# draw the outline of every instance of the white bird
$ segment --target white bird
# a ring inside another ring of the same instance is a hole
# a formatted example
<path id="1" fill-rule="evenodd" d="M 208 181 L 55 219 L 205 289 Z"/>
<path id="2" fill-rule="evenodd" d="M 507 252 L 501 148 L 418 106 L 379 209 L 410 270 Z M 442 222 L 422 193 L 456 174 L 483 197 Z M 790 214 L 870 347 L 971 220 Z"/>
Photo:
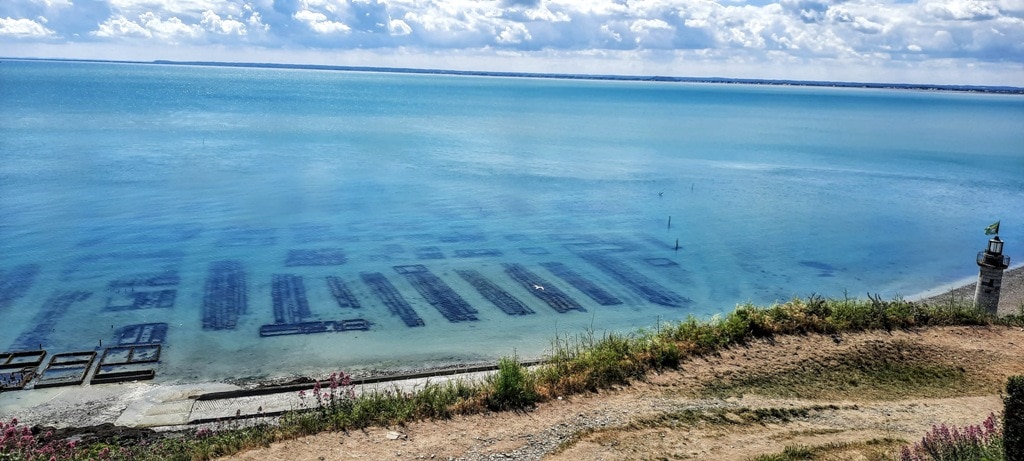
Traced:
<path id="1" fill-rule="evenodd" d="M 545 287 L 535 284 L 533 285 L 534 289 L 539 290 L 544 290 L 544 288 Z"/>

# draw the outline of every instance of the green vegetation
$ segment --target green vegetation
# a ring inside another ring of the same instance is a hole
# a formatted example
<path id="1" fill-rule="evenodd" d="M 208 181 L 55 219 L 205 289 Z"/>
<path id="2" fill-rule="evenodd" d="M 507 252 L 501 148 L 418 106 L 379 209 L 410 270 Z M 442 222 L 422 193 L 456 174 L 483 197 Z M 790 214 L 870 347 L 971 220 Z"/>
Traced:
<path id="1" fill-rule="evenodd" d="M 1004 448 L 1006 459 L 1017 460 L 1024 459 L 1024 376 L 1011 376 L 1008 381 L 1006 387 L 1006 395 L 1004 399 Z"/>
<path id="2" fill-rule="evenodd" d="M 849 458 L 843 454 L 856 452 L 870 461 L 881 461 L 890 459 L 887 453 L 894 447 L 903 443 L 902 441 L 886 438 L 884 439 L 875 439 L 864 442 L 846 443 L 835 442 L 816 446 L 793 445 L 785 447 L 781 453 L 765 455 L 754 458 L 753 461 L 790 461 L 807 460 L 840 459 Z"/>
<path id="3" fill-rule="evenodd" d="M 1002 422 L 993 413 L 980 425 L 960 428 L 950 427 L 944 424 L 936 426 L 918 442 L 901 448 L 899 461 L 1000 461 L 1024 459 L 1024 376 L 1010 376 L 1007 382 Z"/>
<path id="4" fill-rule="evenodd" d="M 918 442 L 912 445 L 903 447 L 900 451 L 900 461 L 997 461 L 1014 460 L 1019 459 L 1005 455 L 1003 449 L 1003 431 L 999 421 L 995 414 L 990 414 L 988 418 L 980 425 L 958 428 L 942 424 L 934 427 Z"/>
<path id="5" fill-rule="evenodd" d="M 654 417 L 637 419 L 629 424 L 631 429 L 648 429 L 668 427 L 690 426 L 702 422 L 710 424 L 728 425 L 751 424 L 783 423 L 798 419 L 808 418 L 814 413 L 818 413 L 857 407 L 842 407 L 834 405 L 814 405 L 814 406 L 790 408 L 732 408 L 686 409 L 660 414 Z"/>
<path id="6" fill-rule="evenodd" d="M 333 374 L 324 388 L 319 384 L 306 397 L 311 399 L 309 409 L 284 414 L 276 425 L 210 429 L 143 440 L 86 440 L 73 445 L 53 435 L 28 433 L 14 421 L 5 426 L 5 437 L 0 444 L 0 460 L 61 459 L 207 459 L 318 432 L 401 424 L 417 420 L 447 418 L 455 414 L 480 412 L 488 410 L 521 410 L 557 396 L 596 391 L 644 379 L 652 371 L 676 367 L 684 357 L 713 353 L 760 338 L 782 335 L 815 333 L 834 334 L 876 329 L 890 330 L 929 326 L 1010 324 L 1024 325 L 1022 316 L 999 320 L 966 304 L 932 306 L 895 299 L 889 302 L 873 296 L 866 299 L 830 299 L 814 296 L 764 308 L 745 304 L 726 316 L 704 321 L 691 317 L 677 323 L 662 323 L 653 331 L 645 330 L 630 335 L 611 333 L 598 337 L 593 332 L 575 337 L 555 338 L 551 355 L 542 365 L 528 371 L 514 359 L 502 358 L 496 375 L 478 384 L 458 381 L 426 385 L 415 392 L 401 392 L 397 389 L 356 395 L 346 374 Z M 915 363 L 896 357 L 914 353 L 913 345 L 905 344 L 881 364 L 872 364 L 870 350 L 843 360 L 844 368 L 827 378 L 856 388 L 894 383 L 901 388 L 959 386 L 964 371 L 942 366 Z M 783 379 L 783 375 L 768 375 L 720 385 L 710 393 L 731 393 L 770 388 L 772 379 Z M 738 415 L 743 421 L 800 416 L 783 409 L 779 414 L 760 414 Z M 794 386 L 801 377 L 825 370 L 824 366 L 804 372 L 789 370 L 787 386 Z M 795 447 L 786 459 L 802 459 L 803 448 Z M 682 422 L 689 416 L 679 415 Z"/>
<path id="7" fill-rule="evenodd" d="M 909 396 L 928 397 L 939 397 L 969 394 L 976 391 L 965 370 L 958 365 L 946 363 L 941 350 L 932 350 L 912 342 L 897 340 L 886 342 L 874 342 L 859 346 L 840 354 L 817 358 L 810 358 L 785 369 L 750 373 L 733 380 L 719 379 L 707 384 L 703 393 L 708 396 L 723 397 L 755 394 L 774 397 L 823 399 L 872 400 L 890 400 Z"/>
<path id="8" fill-rule="evenodd" d="M 498 372 L 491 376 L 488 381 L 491 391 L 487 398 L 488 408 L 492 410 L 518 410 L 527 408 L 533 405 L 539 398 L 532 376 L 518 361 L 512 358 L 502 358 L 499 362 Z"/>
<path id="9" fill-rule="evenodd" d="M 815 459 L 815 450 L 810 447 L 799 445 L 793 445 L 785 447 L 782 453 L 775 455 L 764 455 L 754 459 L 756 461 L 786 461 L 809 460 Z"/>

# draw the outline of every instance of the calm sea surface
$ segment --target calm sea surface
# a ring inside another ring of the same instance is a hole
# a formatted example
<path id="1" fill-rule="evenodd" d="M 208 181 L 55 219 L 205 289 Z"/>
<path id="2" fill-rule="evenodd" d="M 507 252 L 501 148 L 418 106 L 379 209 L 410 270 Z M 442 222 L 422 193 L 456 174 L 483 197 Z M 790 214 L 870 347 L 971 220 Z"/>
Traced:
<path id="1" fill-rule="evenodd" d="M 806 295 L 909 295 L 975 274 L 974 254 L 985 246 L 984 227 L 1000 218 L 1008 256 L 1024 261 L 1024 97 L 931 92 L 519 79 L 146 65 L 3 61 L 0 65 L 0 351 L 44 348 L 51 353 L 107 350 L 107 371 L 155 368 L 157 382 L 283 377 L 337 370 L 397 369 L 495 359 L 503 355 L 540 356 L 556 335 L 650 327 L 661 321 L 724 313 L 743 302 L 768 303 Z"/>

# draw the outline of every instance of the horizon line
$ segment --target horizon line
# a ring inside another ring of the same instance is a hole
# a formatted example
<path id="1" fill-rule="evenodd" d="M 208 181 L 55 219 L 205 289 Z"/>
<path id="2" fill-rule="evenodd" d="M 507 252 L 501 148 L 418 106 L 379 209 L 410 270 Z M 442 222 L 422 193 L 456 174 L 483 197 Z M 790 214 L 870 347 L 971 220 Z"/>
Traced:
<path id="1" fill-rule="evenodd" d="M 374 66 L 356 66 L 262 62 L 200 61 L 155 60 L 151 61 L 69 58 L 20 57 L 0 57 L 0 61 L 41 61 L 163 65 L 277 69 L 318 70 L 407 74 L 496 77 L 570 80 L 660 82 L 667 83 L 692 83 L 816 87 L 939 91 L 1005 94 L 1024 94 L 1024 87 L 1004 85 L 974 85 L 839 81 L 723 77 L 696 77 L 649 75 L 556 73 L 468 70 Z"/>

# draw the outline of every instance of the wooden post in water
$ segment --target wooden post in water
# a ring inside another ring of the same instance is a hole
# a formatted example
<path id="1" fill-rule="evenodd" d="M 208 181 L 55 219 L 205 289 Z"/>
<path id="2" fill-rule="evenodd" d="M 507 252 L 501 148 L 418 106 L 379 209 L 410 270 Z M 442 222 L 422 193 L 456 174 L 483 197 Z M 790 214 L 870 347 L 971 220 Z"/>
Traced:
<path id="1" fill-rule="evenodd" d="M 679 241 L 677 237 L 675 244 L 675 246 L 674 250 L 677 251 L 678 251 L 679 247 Z"/>
<path id="2" fill-rule="evenodd" d="M 671 216 L 669 216 L 668 219 L 668 227 L 670 230 L 671 226 Z"/>

